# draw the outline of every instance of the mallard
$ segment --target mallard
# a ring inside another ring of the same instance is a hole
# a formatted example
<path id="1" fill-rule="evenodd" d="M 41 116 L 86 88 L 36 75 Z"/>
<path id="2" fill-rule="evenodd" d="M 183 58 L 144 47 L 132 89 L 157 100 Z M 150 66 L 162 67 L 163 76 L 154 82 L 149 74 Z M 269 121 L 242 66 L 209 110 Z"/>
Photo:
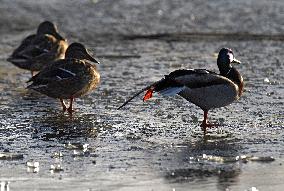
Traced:
<path id="1" fill-rule="evenodd" d="M 215 108 L 223 107 L 230 104 L 234 101 L 239 99 L 243 91 L 244 82 L 242 77 L 236 68 L 232 67 L 232 63 L 241 63 L 234 56 L 233 51 L 228 48 L 222 48 L 218 54 L 217 63 L 220 73 L 220 74 L 204 69 L 182 69 L 174 71 L 167 75 L 162 79 L 148 86 L 137 93 L 117 109 L 119 109 L 126 105 L 130 101 L 144 91 L 147 91 L 143 99 L 144 102 L 152 97 L 153 92 L 157 92 L 165 96 L 169 96 L 178 95 L 201 108 L 204 112 L 204 117 L 201 126 L 205 135 L 206 133 L 206 128 L 209 127 L 216 126 L 216 124 L 211 124 L 207 121 L 208 111 Z"/>
<path id="2" fill-rule="evenodd" d="M 96 59 L 91 56 L 83 45 L 79 43 L 72 43 L 67 49 L 65 54 L 65 58 L 51 63 L 40 71 L 40 72 L 31 78 L 28 82 L 33 82 L 26 88 L 34 90 L 53 98 L 59 99 L 62 105 L 64 111 L 73 112 L 73 108 L 72 106 L 74 99 L 79 97 L 95 89 L 98 85 L 100 81 L 100 75 L 96 67 L 92 62 L 99 63 Z M 70 105 L 68 109 L 64 102 L 64 99 L 70 99 Z"/>
<path id="3" fill-rule="evenodd" d="M 57 27 L 53 23 L 48 21 L 44 21 L 38 26 L 37 33 L 30 35 L 24 39 L 18 48 L 16 48 L 12 54 L 7 60 L 22 69 L 30 70 L 33 77 L 34 71 L 39 71 L 48 63 L 60 59 L 64 58 L 65 52 L 68 46 L 67 42 L 58 32 Z"/>

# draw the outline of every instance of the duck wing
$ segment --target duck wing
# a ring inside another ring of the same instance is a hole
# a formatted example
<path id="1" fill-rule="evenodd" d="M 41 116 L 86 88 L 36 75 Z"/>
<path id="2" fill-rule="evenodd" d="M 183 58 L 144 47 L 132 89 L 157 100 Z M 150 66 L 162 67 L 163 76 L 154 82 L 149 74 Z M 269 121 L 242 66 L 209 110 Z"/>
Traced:
<path id="1" fill-rule="evenodd" d="M 23 40 L 19 46 L 20 47 L 18 47 L 15 49 L 10 57 L 11 59 L 11 57 L 15 57 L 19 56 L 19 53 L 29 46 L 32 42 L 33 40 L 36 36 L 35 34 L 31 35 L 30 35 Z"/>
<path id="2" fill-rule="evenodd" d="M 226 84 L 230 82 L 230 80 L 214 72 L 206 70 L 207 69 L 189 69 L 187 70 L 183 69 L 181 70 L 177 70 L 172 72 L 168 75 L 167 75 L 162 79 L 144 88 L 138 92 L 133 96 L 130 98 L 122 105 L 117 109 L 119 109 L 126 105 L 128 103 L 143 92 L 146 91 L 146 93 L 143 98 L 143 102 L 151 98 L 153 93 L 154 92 L 158 92 L 163 95 L 168 96 L 170 96 L 178 94 L 187 88 L 191 88 L 191 89 L 204 87 L 209 86 L 222 84 Z"/>
<path id="3" fill-rule="evenodd" d="M 214 85 L 226 84 L 230 82 L 230 80 L 214 72 L 204 69 L 191 69 L 187 70 L 177 70 L 165 76 L 165 78 L 159 83 L 155 86 L 154 91 L 158 92 L 163 95 L 169 96 L 177 94 L 183 90 L 183 89 L 188 88 L 192 89 L 206 87 Z"/>
<path id="4" fill-rule="evenodd" d="M 53 83 L 56 81 L 64 81 L 76 78 L 77 75 L 76 72 L 78 66 L 82 61 L 74 59 L 66 59 L 62 60 L 59 60 L 55 62 L 51 63 L 37 74 L 31 78 L 28 82 L 32 82 L 33 83 L 27 87 L 30 88 L 34 89 L 36 85 L 48 85 L 49 83 Z"/>
<path id="5" fill-rule="evenodd" d="M 55 44 L 57 40 L 51 35 L 46 34 L 44 35 L 39 35 L 34 38 L 33 39 L 31 43 L 32 44 L 30 44 L 20 51 L 19 51 L 17 55 L 20 57 L 30 60 L 36 60 L 36 58 L 42 55 L 50 52 Z"/>
<path id="6" fill-rule="evenodd" d="M 28 82 L 32 83 L 26 87 L 29 89 L 32 89 L 39 92 L 44 94 L 50 97 L 57 98 L 65 99 L 69 98 L 79 92 L 83 90 L 89 83 L 90 78 L 92 78 L 88 74 L 92 64 L 91 64 L 84 60 L 72 59 L 64 59 L 56 61 L 52 64 L 50 64 L 41 70 L 38 74 L 31 78 Z"/>
<path id="7" fill-rule="evenodd" d="M 30 46 L 35 38 L 36 38 L 36 35 L 31 35 L 27 37 L 26 37 L 17 48 L 13 51 L 12 55 L 8 58 L 7 57 L 7 61 L 8 61 L 20 67 L 25 67 L 27 61 L 26 57 L 21 54 L 21 52 L 22 52 Z"/>

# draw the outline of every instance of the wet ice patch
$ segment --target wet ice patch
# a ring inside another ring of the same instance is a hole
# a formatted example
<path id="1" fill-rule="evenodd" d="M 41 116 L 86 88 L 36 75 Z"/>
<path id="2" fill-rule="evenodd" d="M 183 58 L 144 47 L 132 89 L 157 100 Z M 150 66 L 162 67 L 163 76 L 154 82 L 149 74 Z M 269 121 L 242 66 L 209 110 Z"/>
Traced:
<path id="1" fill-rule="evenodd" d="M 245 163 L 250 161 L 255 162 L 270 162 L 275 161 L 275 158 L 271 156 L 259 156 L 261 157 L 253 156 L 240 155 L 236 156 L 218 156 L 203 154 L 204 155 L 194 158 L 196 157 L 190 157 L 190 160 L 203 161 L 217 162 L 222 163 L 242 162 L 244 162 Z"/>

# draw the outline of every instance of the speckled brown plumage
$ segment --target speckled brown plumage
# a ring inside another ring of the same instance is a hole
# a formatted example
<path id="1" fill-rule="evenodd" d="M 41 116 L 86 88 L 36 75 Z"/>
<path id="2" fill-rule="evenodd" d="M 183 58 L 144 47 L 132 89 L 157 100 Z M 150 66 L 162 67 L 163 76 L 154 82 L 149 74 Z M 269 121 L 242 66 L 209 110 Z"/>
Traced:
<path id="1" fill-rule="evenodd" d="M 45 21 L 40 24 L 36 34 L 30 35 L 24 39 L 17 49 L 16 48 L 12 54 L 7 60 L 20 68 L 24 69 L 29 70 L 33 73 L 33 71 L 38 71 L 42 69 L 46 64 L 56 60 L 64 58 L 65 52 L 68 45 L 65 39 L 59 34 L 57 29 L 55 25 L 49 21 Z"/>
<path id="2" fill-rule="evenodd" d="M 41 71 L 27 82 L 33 82 L 27 88 L 35 90 L 50 97 L 60 99 L 64 103 L 62 100 L 65 99 L 70 99 L 71 104 L 68 110 L 72 114 L 72 105 L 73 99 L 81 96 L 95 89 L 99 85 L 100 79 L 100 75 L 98 72 L 96 66 L 92 62 L 99 63 L 92 57 L 91 57 L 83 45 L 78 43 L 72 43 L 68 48 L 66 52 L 66 58 L 62 59 L 50 64 Z M 64 105 L 63 104 L 63 111 L 64 110 Z"/>

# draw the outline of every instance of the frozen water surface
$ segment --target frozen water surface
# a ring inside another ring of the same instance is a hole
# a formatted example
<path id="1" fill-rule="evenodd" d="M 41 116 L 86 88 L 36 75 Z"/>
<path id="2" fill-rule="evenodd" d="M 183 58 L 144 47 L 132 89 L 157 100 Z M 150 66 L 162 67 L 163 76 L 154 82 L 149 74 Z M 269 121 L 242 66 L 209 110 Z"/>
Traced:
<path id="1" fill-rule="evenodd" d="M 255 0 L 194 2 L 182 1 L 160 1 L 156 0 L 142 1 L 123 0 L 113 1 L 47 1 L 16 1 L 2 0 L 0 7 L 1 14 L 0 67 L 0 172 L 1 188 L 13 190 L 251 190 L 284 190 L 284 169 L 283 165 L 284 141 L 284 130 L 283 125 L 284 113 L 283 60 L 284 20 L 283 15 L 284 5 L 283 1 L 273 1 Z M 5 60 L 23 37 L 35 31 L 37 24 L 45 19 L 56 22 L 60 31 L 68 38 L 69 42 L 79 41 L 85 44 L 100 61 L 101 84 L 97 90 L 86 96 L 76 100 L 75 107 L 76 111 L 72 118 L 61 112 L 58 101 L 25 89 L 30 73 L 17 68 Z M 245 91 L 240 100 L 226 107 L 209 112 L 210 119 L 223 124 L 219 129 L 210 129 L 208 137 L 203 137 L 199 125 L 202 119 L 202 110 L 178 97 L 164 98 L 157 96 L 149 102 L 143 103 L 141 97 L 134 100 L 122 110 L 116 110 L 127 98 L 148 84 L 179 68 L 206 68 L 217 72 L 216 55 L 223 46 L 233 48 L 236 57 L 244 64 L 236 66 L 245 79 Z M 27 166 L 27 162 L 33 166 L 36 161 L 39 165 L 37 172 Z"/>

